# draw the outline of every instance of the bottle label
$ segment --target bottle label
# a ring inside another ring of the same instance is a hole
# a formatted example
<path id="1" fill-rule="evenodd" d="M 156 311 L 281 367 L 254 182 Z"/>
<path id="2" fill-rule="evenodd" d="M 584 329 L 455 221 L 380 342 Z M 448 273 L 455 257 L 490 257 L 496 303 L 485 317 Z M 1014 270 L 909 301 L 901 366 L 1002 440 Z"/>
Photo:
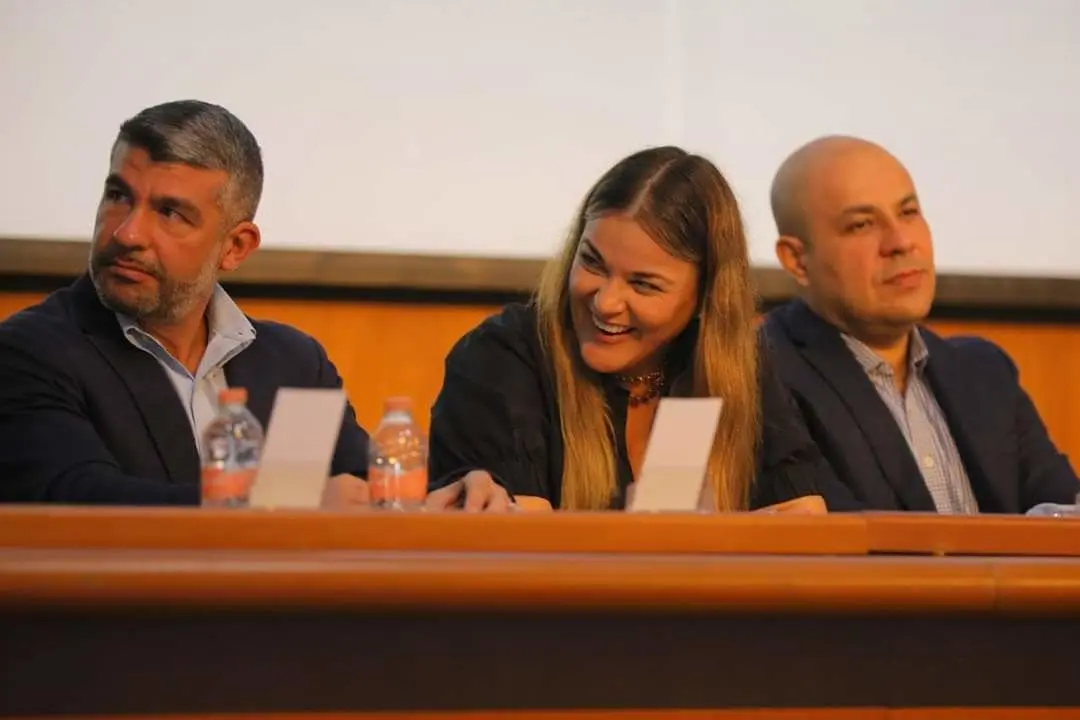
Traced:
<path id="1" fill-rule="evenodd" d="M 201 482 L 201 495 L 203 504 L 218 504 L 233 500 L 246 500 L 255 479 L 256 469 L 227 470 L 208 468 L 202 471 Z"/>
<path id="2" fill-rule="evenodd" d="M 404 473 L 400 473 L 391 468 L 370 467 L 368 479 L 371 502 L 376 503 L 388 502 L 421 503 L 426 499 L 428 479 L 426 469 L 420 468 Z"/>

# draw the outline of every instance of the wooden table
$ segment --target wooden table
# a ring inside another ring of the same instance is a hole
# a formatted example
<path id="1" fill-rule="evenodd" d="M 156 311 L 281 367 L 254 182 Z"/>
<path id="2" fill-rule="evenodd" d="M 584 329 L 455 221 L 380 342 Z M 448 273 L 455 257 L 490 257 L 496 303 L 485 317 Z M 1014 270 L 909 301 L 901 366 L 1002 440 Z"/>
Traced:
<path id="1" fill-rule="evenodd" d="M 0 513 L 0 716 L 188 716 L 317 717 L 562 718 L 782 718 L 1080 717 L 1080 522 L 1072 518 L 961 518 L 876 514 L 833 516 L 564 514 L 504 516 L 123 509 L 1 508 Z"/>

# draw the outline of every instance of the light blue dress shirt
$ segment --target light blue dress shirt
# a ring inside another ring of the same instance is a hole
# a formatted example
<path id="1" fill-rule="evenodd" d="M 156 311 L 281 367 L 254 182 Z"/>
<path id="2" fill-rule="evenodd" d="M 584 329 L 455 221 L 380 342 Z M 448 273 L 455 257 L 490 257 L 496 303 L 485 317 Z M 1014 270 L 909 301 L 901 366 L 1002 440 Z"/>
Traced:
<path id="1" fill-rule="evenodd" d="M 918 330 L 913 328 L 909 353 L 907 388 L 902 392 L 897 388 L 892 368 L 866 345 L 848 334 L 842 334 L 843 339 L 885 403 L 907 441 L 938 512 L 950 514 L 978 514 L 978 505 L 960 455 L 944 414 L 937 402 L 926 376 L 926 365 L 930 359 L 928 349 Z"/>
<path id="2" fill-rule="evenodd" d="M 255 338 L 255 328 L 223 288 L 217 285 L 208 307 L 208 341 L 206 350 L 194 375 L 152 336 L 140 328 L 134 318 L 118 313 L 117 318 L 127 341 L 156 359 L 175 388 L 191 424 L 193 440 L 201 456 L 201 442 L 203 431 L 216 415 L 218 394 L 228 386 L 223 366 L 253 342 Z"/>

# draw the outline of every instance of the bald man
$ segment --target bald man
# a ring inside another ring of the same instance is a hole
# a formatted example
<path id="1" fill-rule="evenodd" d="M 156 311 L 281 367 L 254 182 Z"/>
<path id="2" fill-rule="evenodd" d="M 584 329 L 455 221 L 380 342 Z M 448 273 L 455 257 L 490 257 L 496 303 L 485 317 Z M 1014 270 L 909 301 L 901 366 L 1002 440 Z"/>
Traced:
<path id="1" fill-rule="evenodd" d="M 764 326 L 778 370 L 800 406 L 807 427 L 851 496 L 829 499 L 836 509 L 904 510 L 964 514 L 983 512 L 1022 513 L 1043 502 L 1075 503 L 1080 484 L 1067 459 L 1054 446 L 1029 397 L 1020 386 L 1015 366 L 1000 348 L 981 338 L 941 338 L 922 326 L 934 299 L 935 273 L 931 233 L 911 177 L 902 164 L 882 147 L 854 137 L 825 137 L 802 146 L 782 164 L 773 183 L 771 201 L 779 236 L 775 249 L 781 265 L 803 288 L 802 297 L 769 313 Z"/>

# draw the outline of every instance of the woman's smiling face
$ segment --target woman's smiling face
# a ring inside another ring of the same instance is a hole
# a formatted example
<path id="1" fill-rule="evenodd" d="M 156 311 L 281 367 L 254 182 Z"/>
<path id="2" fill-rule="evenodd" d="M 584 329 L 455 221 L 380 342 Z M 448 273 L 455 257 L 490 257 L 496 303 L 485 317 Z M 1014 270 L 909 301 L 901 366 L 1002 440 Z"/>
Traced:
<path id="1" fill-rule="evenodd" d="M 606 215 L 586 222 L 568 280 L 573 322 L 582 357 L 587 366 L 599 373 L 637 375 L 659 369 L 668 346 L 688 325 L 697 308 L 699 275 L 696 264 L 675 257 L 663 249 L 631 218 L 619 215 Z"/>

